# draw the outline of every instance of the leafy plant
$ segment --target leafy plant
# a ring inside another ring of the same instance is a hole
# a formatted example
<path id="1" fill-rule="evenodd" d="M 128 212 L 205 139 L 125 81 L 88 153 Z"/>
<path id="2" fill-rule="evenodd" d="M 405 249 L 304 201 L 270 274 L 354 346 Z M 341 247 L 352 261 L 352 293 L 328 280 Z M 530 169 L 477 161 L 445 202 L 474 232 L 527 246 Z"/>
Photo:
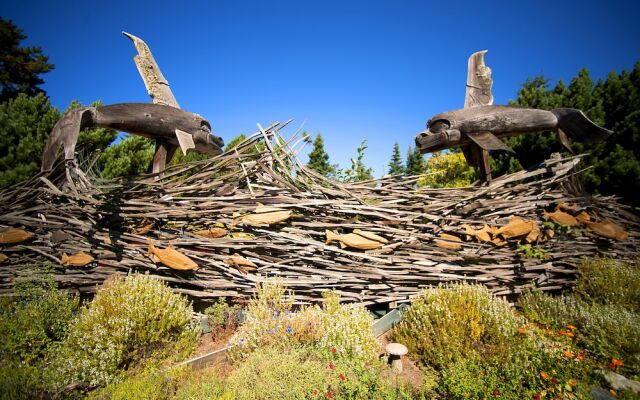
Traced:
<path id="1" fill-rule="evenodd" d="M 522 253 L 525 258 L 534 258 L 542 260 L 546 260 L 547 256 L 546 252 L 542 249 L 537 247 L 534 247 L 530 244 L 518 244 L 517 247 L 518 252 Z"/>
<path id="2" fill-rule="evenodd" d="M 205 309 L 204 312 L 207 316 L 213 333 L 220 330 L 232 329 L 239 324 L 238 313 L 241 307 L 237 304 L 233 305 L 228 304 L 225 298 L 218 298 L 218 300 L 213 304 Z"/>
<path id="3" fill-rule="evenodd" d="M 578 280 L 575 289 L 575 293 L 587 302 L 597 302 L 603 304 L 615 304 L 623 306 L 635 312 L 640 312 L 640 267 L 636 264 L 620 262 L 611 259 L 603 258 L 589 258 L 582 261 L 578 269 Z"/>
<path id="4" fill-rule="evenodd" d="M 69 326 L 79 306 L 77 298 L 59 290 L 50 275 L 30 274 L 24 280 L 16 283 L 14 289 L 16 296 L 12 298 L 4 297 L 0 299 L 0 357 L 0 399 L 7 398 L 15 399 L 36 397 L 48 391 L 51 384 L 45 376 L 45 369 L 47 369 L 46 357 L 55 345 L 66 337 Z"/>
<path id="5" fill-rule="evenodd" d="M 423 363 L 441 369 L 461 357 L 468 357 L 474 354 L 490 354 L 492 350 L 498 349 L 509 341 L 522 321 L 507 304 L 493 296 L 485 286 L 463 283 L 442 285 L 424 291 L 403 314 L 403 319 L 394 332 L 395 340 L 405 344 L 411 352 Z"/>
<path id="6" fill-rule="evenodd" d="M 257 287 L 257 295 L 250 302 L 247 308 L 246 321 L 229 341 L 233 348 L 229 352 L 232 359 L 240 360 L 257 349 L 272 346 L 287 348 L 302 345 L 311 346 L 325 353 L 333 349 L 342 356 L 353 359 L 370 360 L 377 356 L 377 343 L 371 329 L 373 320 L 364 306 L 357 304 L 340 304 L 340 297 L 334 293 L 326 294 L 323 308 L 316 306 L 302 307 L 294 312 L 285 288 L 278 281 L 267 281 Z"/>
<path id="7" fill-rule="evenodd" d="M 147 275 L 133 274 L 123 279 L 117 277 L 99 291 L 92 302 L 81 310 L 79 317 L 70 330 L 69 335 L 55 356 L 60 369 L 57 373 L 65 376 L 69 382 L 80 380 L 92 385 L 103 385 L 119 380 L 123 372 L 140 359 L 153 355 L 159 357 L 167 356 L 161 353 L 169 345 L 173 345 L 172 352 L 185 353 L 193 349 L 197 333 L 192 326 L 192 313 L 191 306 L 185 298 L 172 292 L 162 281 Z"/>
<path id="8" fill-rule="evenodd" d="M 227 383 L 229 388 L 235 395 L 238 400 L 269 399 L 311 399 L 321 394 L 325 397 L 332 386 L 337 384 L 337 379 L 320 359 L 301 349 L 291 348 L 284 350 L 280 348 L 270 347 L 258 350 L 252 353 L 230 376 Z"/>

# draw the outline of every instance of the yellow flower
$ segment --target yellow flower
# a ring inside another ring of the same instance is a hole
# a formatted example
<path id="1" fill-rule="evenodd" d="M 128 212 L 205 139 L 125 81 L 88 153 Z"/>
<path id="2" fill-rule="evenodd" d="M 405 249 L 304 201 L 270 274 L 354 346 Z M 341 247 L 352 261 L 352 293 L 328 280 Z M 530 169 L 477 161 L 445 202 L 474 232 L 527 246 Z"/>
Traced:
<path id="1" fill-rule="evenodd" d="M 541 371 L 540 374 L 541 377 L 546 380 L 550 377 L 549 376 L 545 371 Z"/>
<path id="2" fill-rule="evenodd" d="M 577 385 L 577 381 L 573 379 L 569 379 L 568 382 L 570 386 L 575 387 Z"/>
<path id="3" fill-rule="evenodd" d="M 578 329 L 574 326 L 569 324 L 565 326 L 567 327 L 567 328 L 571 330 L 575 330 Z"/>

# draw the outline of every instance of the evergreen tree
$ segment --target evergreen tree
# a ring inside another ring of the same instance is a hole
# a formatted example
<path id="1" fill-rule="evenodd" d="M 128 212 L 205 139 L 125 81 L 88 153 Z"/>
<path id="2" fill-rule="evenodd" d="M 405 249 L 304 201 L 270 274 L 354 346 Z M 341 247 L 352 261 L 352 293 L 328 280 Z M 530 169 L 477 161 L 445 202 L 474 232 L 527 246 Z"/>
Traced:
<path id="1" fill-rule="evenodd" d="M 51 104 L 49 99 L 41 93 L 31 98 L 25 94 L 20 94 L 14 99 L 9 100 L 0 104 L 0 186 L 6 186 L 26 179 L 37 173 L 40 169 L 40 162 L 45 143 L 59 115 L 58 111 Z"/>
<path id="2" fill-rule="evenodd" d="M 109 179 L 119 177 L 126 177 L 138 175 L 146 173 L 155 153 L 155 145 L 153 140 L 136 135 L 129 135 L 118 143 L 107 148 L 101 158 L 102 172 L 102 177 Z"/>
<path id="3" fill-rule="evenodd" d="M 329 162 L 329 156 L 326 152 L 324 148 L 324 144 L 323 139 L 320 133 L 318 133 L 313 143 L 313 148 L 309 154 L 309 160 L 307 166 L 325 176 L 329 176 L 335 172 L 335 168 Z"/>
<path id="4" fill-rule="evenodd" d="M 405 171 L 407 175 L 419 175 L 424 173 L 425 167 L 423 156 L 418 147 L 412 148 L 410 145 L 409 147 L 407 155 L 406 167 Z"/>
<path id="5" fill-rule="evenodd" d="M 44 82 L 40 77 L 41 74 L 49 72 L 54 68 L 53 64 L 48 63 L 48 57 L 42 54 L 42 49 L 36 46 L 32 47 L 19 47 L 21 41 L 26 38 L 21 29 L 15 26 L 11 21 L 0 18 L 0 103 L 16 97 L 20 93 L 24 93 L 30 96 L 45 92 L 37 86 Z"/>
<path id="6" fill-rule="evenodd" d="M 605 81 L 594 83 L 586 69 L 582 69 L 567 88 L 561 80 L 551 91 L 548 87 L 548 81 L 542 77 L 527 80 L 519 92 L 515 105 L 545 109 L 568 107 L 581 109 L 593 121 L 615 132 L 606 141 L 590 145 L 575 141 L 571 144 L 575 153 L 588 153 L 583 162 L 582 167 L 593 166 L 581 175 L 586 189 L 592 193 L 615 194 L 622 196 L 625 202 L 636 205 L 640 204 L 637 194 L 640 188 L 640 61 L 631 72 L 623 71 L 620 75 L 614 72 L 610 73 Z M 496 176 L 502 173 L 511 172 L 518 168 L 531 166 L 547 158 L 554 152 L 567 152 L 557 141 L 555 132 L 548 132 L 541 134 L 515 136 L 504 141 L 516 151 L 516 157 L 502 152 L 492 153 L 492 164 Z"/>
<path id="7" fill-rule="evenodd" d="M 389 167 L 389 174 L 394 175 L 399 174 L 403 174 L 405 171 L 400 153 L 399 143 L 398 145 L 397 141 L 394 145 L 391 159 L 388 165 Z"/>

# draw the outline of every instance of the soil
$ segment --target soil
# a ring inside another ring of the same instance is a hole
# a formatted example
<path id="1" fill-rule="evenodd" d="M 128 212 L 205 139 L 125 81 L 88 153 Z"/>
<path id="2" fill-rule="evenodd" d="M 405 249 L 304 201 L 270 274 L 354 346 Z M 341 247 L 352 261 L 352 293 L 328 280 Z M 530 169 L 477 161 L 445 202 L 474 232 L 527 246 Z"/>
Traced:
<path id="1" fill-rule="evenodd" d="M 401 357 L 402 365 L 402 372 L 397 375 L 398 381 L 401 383 L 410 385 L 416 389 L 422 388 L 425 382 L 425 374 L 419 366 L 417 362 L 411 359 L 410 354 Z M 389 334 L 388 332 L 379 337 L 378 341 L 380 344 L 380 354 L 385 355 L 385 346 L 392 341 L 388 338 Z M 390 369 L 388 373 L 390 378 L 395 378 L 395 373 Z"/>

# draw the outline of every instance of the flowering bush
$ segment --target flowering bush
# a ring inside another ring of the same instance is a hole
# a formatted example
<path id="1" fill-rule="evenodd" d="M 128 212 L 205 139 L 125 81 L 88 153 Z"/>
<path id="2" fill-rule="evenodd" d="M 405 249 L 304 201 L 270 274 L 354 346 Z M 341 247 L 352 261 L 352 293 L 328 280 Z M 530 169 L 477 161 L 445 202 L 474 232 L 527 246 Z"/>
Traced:
<path id="1" fill-rule="evenodd" d="M 610 259 L 604 258 L 593 258 L 591 259 L 584 259 L 579 266 L 578 271 L 579 275 L 575 291 L 578 296 L 586 301 L 604 304 L 614 304 L 622 306 L 634 312 L 640 312 L 640 265 L 625 263 Z"/>
<path id="2" fill-rule="evenodd" d="M 459 358 L 468 357 L 472 354 L 482 354 L 498 348 L 510 341 L 522 321 L 506 303 L 496 298 L 483 286 L 463 283 L 448 285 L 444 285 L 425 290 L 403 314 L 403 319 L 394 332 L 395 341 L 404 343 L 413 354 L 425 364 L 440 368 Z"/>
<path id="3" fill-rule="evenodd" d="M 620 305 L 612 304 L 587 303 L 579 297 L 572 295 L 553 297 L 538 291 L 523 294 L 518 303 L 529 320 L 560 329 L 568 323 L 578 328 L 575 334 L 577 342 L 592 351 L 604 364 L 612 358 L 622 359 L 625 363 L 621 370 L 635 374 L 640 374 L 640 342 L 637 338 L 640 327 L 640 315 Z"/>
<path id="4" fill-rule="evenodd" d="M 257 296 L 249 303 L 245 322 L 229 341 L 233 348 L 228 352 L 233 360 L 240 360 L 259 348 L 270 346 L 278 346 L 284 348 L 301 345 L 311 346 L 325 353 L 332 349 L 340 356 L 361 360 L 371 360 L 377 356 L 378 344 L 371 330 L 373 320 L 364 306 L 356 304 L 340 304 L 340 297 L 335 294 L 326 294 L 323 308 L 316 306 L 302 307 L 294 313 L 291 309 L 291 303 L 286 296 L 286 290 L 277 281 L 268 281 L 258 287 Z"/>
<path id="5" fill-rule="evenodd" d="M 163 282 L 147 275 L 130 275 L 123 279 L 116 279 L 108 286 L 98 291 L 93 301 L 81 310 L 80 315 L 71 328 L 68 338 L 64 341 L 55 358 L 59 369 L 54 372 L 65 376 L 69 382 L 79 380 L 94 385 L 104 385 L 115 380 L 136 361 L 152 354 L 157 354 L 169 344 L 174 346 L 173 351 L 187 351 L 193 348 L 197 334 L 191 323 L 192 311 L 187 299 L 173 293 Z"/>
<path id="6" fill-rule="evenodd" d="M 229 390 L 233 392 L 238 400 L 279 399 L 287 400 L 310 399 L 319 397 L 326 398 L 331 386 L 336 385 L 339 378 L 330 372 L 320 359 L 301 349 L 291 348 L 285 350 L 281 348 L 271 347 L 266 347 L 251 353 L 230 376 L 227 382 Z"/>

